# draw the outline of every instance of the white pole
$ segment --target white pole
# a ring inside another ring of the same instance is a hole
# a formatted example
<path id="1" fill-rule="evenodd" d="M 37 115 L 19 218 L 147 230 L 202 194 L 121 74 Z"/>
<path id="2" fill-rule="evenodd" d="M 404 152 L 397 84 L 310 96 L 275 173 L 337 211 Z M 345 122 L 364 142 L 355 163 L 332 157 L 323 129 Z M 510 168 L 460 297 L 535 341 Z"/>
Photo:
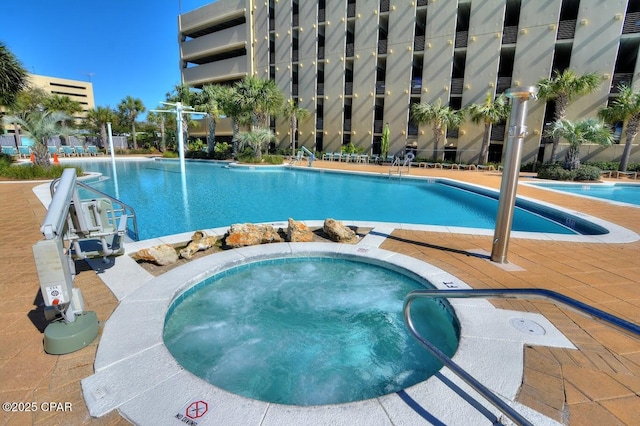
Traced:
<path id="1" fill-rule="evenodd" d="M 111 123 L 109 122 L 107 123 L 108 139 L 110 152 L 112 165 L 112 170 L 115 188 L 116 196 L 119 200 L 119 190 L 118 186 L 116 166 L 115 159 L 115 155 L 113 141 Z"/>
<path id="2" fill-rule="evenodd" d="M 181 173 L 184 175 L 185 173 L 185 168 L 184 145 L 183 131 L 182 120 L 182 106 L 181 102 L 176 102 L 176 115 L 178 136 L 178 144 L 180 164 Z"/>

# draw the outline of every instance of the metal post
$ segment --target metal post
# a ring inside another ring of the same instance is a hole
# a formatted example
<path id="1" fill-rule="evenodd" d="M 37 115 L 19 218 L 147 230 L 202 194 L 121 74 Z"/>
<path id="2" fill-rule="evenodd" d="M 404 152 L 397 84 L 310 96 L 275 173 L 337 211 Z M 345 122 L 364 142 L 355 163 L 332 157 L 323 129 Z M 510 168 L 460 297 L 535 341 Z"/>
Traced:
<path id="1" fill-rule="evenodd" d="M 112 132 L 111 122 L 107 122 L 108 140 L 111 158 L 112 170 L 113 177 L 114 181 L 114 185 L 116 194 L 116 198 L 119 198 L 119 190 L 117 176 L 117 172 L 115 159 L 115 155 Z"/>
<path id="2" fill-rule="evenodd" d="M 492 261 L 500 263 L 507 263 L 507 252 L 515 205 L 521 155 L 523 141 L 527 131 L 526 123 L 527 109 L 527 101 L 535 97 L 537 93 L 537 87 L 516 87 L 508 89 L 505 94 L 512 99 L 510 121 L 503 173 L 501 184 L 497 216 L 491 256 Z"/>
<path id="3" fill-rule="evenodd" d="M 176 107 L 176 114 L 178 138 L 178 145 L 180 165 L 180 169 L 183 176 L 185 175 L 185 166 L 184 143 L 183 129 L 182 116 L 183 110 L 181 102 L 176 102 L 175 109 Z"/>

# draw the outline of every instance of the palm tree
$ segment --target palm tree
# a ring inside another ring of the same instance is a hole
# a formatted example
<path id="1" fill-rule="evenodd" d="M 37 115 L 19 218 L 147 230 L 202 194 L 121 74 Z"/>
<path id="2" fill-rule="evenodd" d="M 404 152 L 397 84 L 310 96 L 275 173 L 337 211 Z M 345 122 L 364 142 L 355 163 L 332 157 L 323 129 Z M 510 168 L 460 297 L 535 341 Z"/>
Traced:
<path id="1" fill-rule="evenodd" d="M 384 161 L 385 160 L 389 149 L 390 143 L 390 131 L 389 124 L 385 123 L 381 139 L 381 157 Z"/>
<path id="2" fill-rule="evenodd" d="M 79 102 L 72 100 L 69 96 L 63 95 L 59 95 L 55 94 L 46 98 L 43 103 L 44 109 L 50 111 L 59 111 L 65 113 L 72 118 L 63 124 L 70 126 L 73 124 L 73 116 L 83 111 L 81 104 Z"/>
<path id="3" fill-rule="evenodd" d="M 161 139 L 159 148 L 161 152 L 165 152 L 166 148 L 166 123 L 165 114 L 152 111 L 150 111 L 147 116 L 147 121 L 153 124 L 157 125 L 160 131 Z M 156 109 L 160 110 L 163 108 L 159 107 Z"/>
<path id="4" fill-rule="evenodd" d="M 628 166 L 631 148 L 640 128 L 640 92 L 636 92 L 629 85 L 623 84 L 618 86 L 618 96 L 612 101 L 610 105 L 599 112 L 599 116 L 609 123 L 614 123 L 622 121 L 625 128 L 625 145 L 619 167 L 619 171 L 626 171 Z"/>
<path id="5" fill-rule="evenodd" d="M 284 97 L 276 84 L 274 80 L 265 80 L 250 76 L 236 83 L 235 88 L 237 94 L 236 101 L 243 112 L 251 114 L 253 119 L 252 124 L 253 129 L 257 127 L 268 127 L 269 116 L 281 110 L 284 101 Z"/>
<path id="6" fill-rule="evenodd" d="M 26 71 L 20 62 L 6 46 L 4 43 L 0 42 L 0 106 L 12 106 L 20 92 L 26 88 L 28 84 L 28 76 Z"/>
<path id="7" fill-rule="evenodd" d="M 122 100 L 118 106 L 119 111 L 126 116 L 131 126 L 133 141 L 133 147 L 136 151 L 138 149 L 137 142 L 135 123 L 137 116 L 141 113 L 147 111 L 142 101 L 138 98 L 133 98 L 132 96 L 128 96 Z"/>
<path id="8" fill-rule="evenodd" d="M 210 154 L 214 152 L 215 146 L 215 135 L 216 121 L 221 114 L 222 92 L 221 86 L 211 84 L 203 85 L 202 91 L 197 94 L 195 101 L 196 105 L 195 110 L 205 112 L 208 118 L 209 129 L 207 143 L 207 153 Z"/>
<path id="9" fill-rule="evenodd" d="M 296 135 L 298 131 L 298 125 L 299 121 L 306 119 L 309 115 L 309 111 L 299 106 L 299 105 L 290 98 L 283 110 L 283 115 L 289 120 L 291 132 L 291 152 L 293 156 L 295 153 L 295 147 Z"/>
<path id="10" fill-rule="evenodd" d="M 446 135 L 447 129 L 457 128 L 464 120 L 464 110 L 455 110 L 447 106 L 442 106 L 440 98 L 435 104 L 421 103 L 412 105 L 411 110 L 413 118 L 417 124 L 423 123 L 432 125 L 434 140 L 434 159 L 439 160 L 443 158 L 443 153 L 439 153 L 439 146 L 442 137 L 445 145 L 446 143 Z"/>
<path id="11" fill-rule="evenodd" d="M 16 123 L 20 125 L 23 133 L 34 140 L 33 153 L 34 151 L 34 163 L 41 166 L 48 167 L 50 166 L 47 142 L 51 137 L 70 134 L 69 129 L 62 124 L 64 121 L 70 119 L 68 115 L 62 112 L 54 111 L 32 111 L 23 117 L 13 116 L 5 116 L 2 120 L 6 123 Z"/>
<path id="12" fill-rule="evenodd" d="M 236 86 L 220 86 L 219 102 L 223 113 L 232 120 L 232 130 L 233 134 L 232 138 L 233 152 L 233 157 L 237 159 L 238 151 L 238 137 L 240 126 L 251 122 L 251 115 L 244 112 L 239 102 L 237 102 L 237 95 Z"/>
<path id="13" fill-rule="evenodd" d="M 484 123 L 484 131 L 482 144 L 478 160 L 479 164 L 486 164 L 488 160 L 488 150 L 490 142 L 491 130 L 492 125 L 508 119 L 510 111 L 510 106 L 508 102 L 508 98 L 502 93 L 496 98 L 489 92 L 483 104 L 472 104 L 468 109 L 469 114 L 473 123 L 477 124 Z"/>
<path id="14" fill-rule="evenodd" d="M 49 94 L 40 88 L 30 86 L 20 92 L 13 103 L 8 110 L 8 114 L 20 118 L 25 119 L 26 115 L 34 111 L 40 111 L 44 109 L 44 104 L 49 95 Z M 16 146 L 21 145 L 21 140 L 20 127 L 18 123 L 14 123 L 14 129 L 16 140 Z"/>
<path id="15" fill-rule="evenodd" d="M 567 69 L 561 73 L 556 70 L 553 77 L 540 80 L 537 85 L 538 87 L 538 98 L 546 101 L 555 100 L 555 106 L 554 121 L 559 121 L 566 118 L 566 110 L 569 104 L 575 97 L 585 95 L 594 91 L 600 86 L 603 77 L 597 73 L 589 73 L 579 76 L 573 70 Z M 559 138 L 554 138 L 550 160 L 551 163 L 555 163 L 557 159 L 557 154 Z"/>
<path id="16" fill-rule="evenodd" d="M 117 114 L 111 108 L 99 106 L 89 111 L 88 110 L 86 120 L 100 130 L 100 134 L 103 145 L 106 145 L 108 137 L 107 134 L 107 123 L 111 122 L 115 122 L 117 118 Z"/>
<path id="17" fill-rule="evenodd" d="M 254 156 L 259 159 L 263 158 L 262 157 L 262 153 L 263 147 L 269 143 L 274 136 L 273 132 L 269 129 L 263 128 L 259 128 L 253 131 L 240 133 L 238 137 L 240 149 L 243 149 L 246 145 L 252 148 L 254 152 Z"/>
<path id="18" fill-rule="evenodd" d="M 565 138 L 569 143 L 569 148 L 566 153 L 563 168 L 570 170 L 574 170 L 580 167 L 580 157 L 579 152 L 580 146 L 584 143 L 594 143 L 605 146 L 612 144 L 613 137 L 610 131 L 602 122 L 595 118 L 588 118 L 574 123 L 568 120 L 561 120 L 554 122 L 548 134 L 555 138 Z"/>

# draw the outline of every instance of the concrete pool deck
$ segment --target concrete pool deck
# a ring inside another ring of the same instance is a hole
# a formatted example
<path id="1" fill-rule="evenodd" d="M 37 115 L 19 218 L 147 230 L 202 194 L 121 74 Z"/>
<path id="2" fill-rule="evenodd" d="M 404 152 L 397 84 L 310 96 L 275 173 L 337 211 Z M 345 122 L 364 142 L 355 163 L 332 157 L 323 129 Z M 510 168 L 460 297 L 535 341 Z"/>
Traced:
<path id="1" fill-rule="evenodd" d="M 35 184 L 25 183 L 0 184 L 1 211 L 4 219 L 0 225 L 2 293 L 7 298 L 0 335 L 1 361 L 0 384 L 3 402 L 72 402 L 73 411 L 39 411 L 28 413 L 3 413 L 4 424 L 128 424 L 115 410 L 99 419 L 90 417 L 81 392 L 80 380 L 93 375 L 97 342 L 73 354 L 54 356 L 45 354 L 42 349 L 42 336 L 35 303 L 39 285 L 30 246 L 42 238 L 39 228 L 46 211 L 30 190 Z M 519 270 L 506 270 L 469 253 L 491 250 L 491 236 L 418 231 L 399 229 L 382 241 L 380 248 L 422 260 L 451 274 L 474 288 L 544 288 L 555 290 L 636 323 L 640 323 L 640 287 L 637 281 L 640 274 L 640 245 L 638 241 L 620 244 L 518 239 L 511 239 L 509 259 Z M 558 421 L 570 424 L 640 424 L 637 415 L 640 404 L 640 343 L 594 322 L 546 303 L 517 301 L 499 301 L 492 304 L 505 309 L 543 313 L 579 350 L 528 345 L 524 348 L 523 379 L 516 400 Z M 522 186 L 518 193 L 589 214 L 617 224 L 640 233 L 640 214 L 638 210 Z M 80 271 L 75 284 L 83 290 L 88 309 L 96 311 L 100 320 L 105 322 L 117 305 L 117 299 L 98 278 L 108 270 L 96 275 L 88 268 Z M 500 174 L 489 172 L 412 169 L 411 174 L 456 179 L 494 188 L 499 188 Z M 318 161 L 314 165 L 321 167 L 366 170 L 386 174 L 388 167 L 333 163 Z M 332 423 L 339 424 L 341 419 L 333 419 Z M 314 421 L 306 417 L 307 425 Z"/>

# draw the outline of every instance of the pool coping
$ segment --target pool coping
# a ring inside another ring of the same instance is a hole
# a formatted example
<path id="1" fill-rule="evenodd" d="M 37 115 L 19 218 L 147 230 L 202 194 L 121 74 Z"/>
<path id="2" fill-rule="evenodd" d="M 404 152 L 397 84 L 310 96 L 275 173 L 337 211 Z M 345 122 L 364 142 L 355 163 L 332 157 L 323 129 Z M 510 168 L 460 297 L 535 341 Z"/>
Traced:
<path id="1" fill-rule="evenodd" d="M 618 186 L 631 186 L 640 187 L 640 182 L 612 182 L 608 181 L 588 182 L 581 183 L 549 180 L 541 180 L 539 181 L 525 181 L 520 183 L 525 186 L 541 189 L 548 191 L 565 195 L 570 195 L 590 200 L 600 201 L 608 204 L 625 207 L 640 208 L 640 205 L 598 197 L 594 197 L 577 193 L 567 192 L 548 187 L 545 185 L 570 186 L 582 186 L 586 185 L 591 186 L 605 186 L 609 187 Z"/>
<path id="2" fill-rule="evenodd" d="M 98 417 L 116 409 L 126 418 L 138 424 L 164 424 L 184 411 L 185 406 L 194 400 L 208 402 L 211 414 L 198 420 L 198 425 L 219 424 L 254 424 L 258 425 L 297 424 L 415 424 L 426 419 L 439 419 L 448 424 L 489 424 L 502 416 L 451 372 L 443 369 L 435 376 L 404 391 L 364 401 L 335 405 L 308 407 L 289 406 L 256 401 L 226 392 L 196 377 L 179 366 L 162 342 L 164 318 L 171 303 L 178 294 L 212 274 L 249 262 L 289 256 L 346 256 L 378 264 L 383 263 L 408 271 L 429 281 L 438 288 L 470 288 L 467 284 L 447 272 L 414 258 L 377 247 L 394 228 L 383 225 L 354 245 L 331 243 L 280 243 L 242 248 L 209 255 L 156 277 L 133 270 L 142 268 L 128 256 L 119 257 L 110 265 L 103 265 L 102 278 L 109 287 L 114 283 L 121 287 L 113 290 L 121 301 L 105 325 L 95 360 L 95 374 L 82 380 L 83 394 L 91 415 Z M 553 420 L 514 401 L 523 375 L 523 345 L 540 345 L 575 348 L 543 315 L 497 309 L 487 301 L 475 299 L 451 299 L 450 304 L 455 310 L 461 326 L 460 347 L 452 359 L 536 424 L 559 424 Z M 512 318 L 525 318 L 541 325 L 548 332 L 543 336 L 529 335 L 517 330 L 508 323 Z M 134 245 L 152 244 L 152 239 Z M 228 228 L 217 228 L 215 232 L 221 233 Z M 368 226 L 356 221 L 355 226 Z"/>
<path id="3" fill-rule="evenodd" d="M 581 212 L 529 197 L 517 195 L 519 199 L 575 216 L 606 229 L 609 233 L 598 235 L 563 234 L 537 232 L 511 231 L 510 237 L 515 238 L 586 243 L 606 243 L 610 244 L 629 243 L 640 240 L 640 234 L 611 222 Z M 495 230 L 491 229 L 436 225 L 425 225 L 421 224 L 367 221 L 359 223 L 379 224 L 399 229 L 433 232 L 447 232 L 453 234 L 464 234 L 493 236 Z M 407 176 L 403 179 L 452 182 L 457 186 L 475 188 L 485 191 L 496 192 L 493 188 L 447 178 L 439 177 Z M 50 181 L 32 188 L 34 193 L 46 208 L 51 203 Z M 332 173 L 355 174 L 380 177 L 379 174 L 368 172 L 320 169 L 304 169 L 305 170 L 322 173 Z M 188 242 L 194 230 L 175 235 L 181 236 L 181 242 Z M 80 179 L 95 179 L 99 173 L 93 173 Z M 127 161 L 141 160 L 154 161 L 154 158 L 131 158 Z M 307 223 L 311 222 L 323 224 L 321 220 L 305 220 L 300 220 Z M 348 225 L 355 221 L 333 218 L 342 221 Z M 159 237 L 156 239 L 166 239 L 166 237 Z M 288 226 L 285 221 L 284 227 Z M 77 161 L 82 159 L 73 159 Z"/>

